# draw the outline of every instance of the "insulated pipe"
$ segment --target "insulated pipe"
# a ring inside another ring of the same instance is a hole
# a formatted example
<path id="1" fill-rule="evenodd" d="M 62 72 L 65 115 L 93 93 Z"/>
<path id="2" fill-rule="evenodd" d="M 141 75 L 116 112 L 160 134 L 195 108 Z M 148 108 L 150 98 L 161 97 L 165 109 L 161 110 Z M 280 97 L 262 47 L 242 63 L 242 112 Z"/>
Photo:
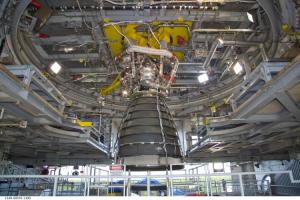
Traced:
<path id="1" fill-rule="evenodd" d="M 128 48 L 128 52 L 135 52 L 140 53 L 153 55 L 160 56 L 164 56 L 169 58 L 173 57 L 172 51 L 171 53 L 170 51 L 163 49 L 157 49 L 146 47 L 144 47 L 133 45 Z"/>
<path id="2" fill-rule="evenodd" d="M 246 0 L 196 0 L 192 1 L 191 0 L 187 1 L 159 1 L 150 3 L 149 5 L 169 4 L 181 4 L 196 3 L 194 4 L 203 3 L 214 3 L 212 2 L 219 3 L 229 3 L 238 2 L 249 3 L 253 3 L 256 1 L 252 0 L 253 1 L 249 0 L 248 1 Z M 127 2 L 123 3 L 117 2 L 110 0 L 104 0 L 104 1 L 112 4 L 113 5 L 137 5 L 137 3 L 131 3 Z"/>
<path id="3" fill-rule="evenodd" d="M 206 69 L 207 69 L 218 47 L 220 47 L 220 45 L 222 45 L 224 41 L 220 39 L 218 39 L 214 41 L 207 57 L 206 58 L 205 63 L 204 61 L 203 68 Z"/>
<path id="4" fill-rule="evenodd" d="M 159 1 L 149 4 L 151 5 L 167 3 L 167 4 L 178 3 L 198 3 L 196 4 L 203 3 L 232 3 L 236 2 L 249 3 L 255 3 L 255 0 L 195 0 L 193 1 Z"/>
<path id="5" fill-rule="evenodd" d="M 18 25 L 21 17 L 24 12 L 24 11 L 28 6 L 31 2 L 31 0 L 22 0 L 18 5 L 16 9 L 15 14 L 13 18 L 12 25 L 12 31 L 11 36 L 12 34 L 12 41 L 11 39 L 12 46 L 14 50 L 17 60 L 20 63 L 26 63 L 22 57 L 20 55 L 21 48 L 19 44 L 18 43 L 18 39 L 17 41 L 18 35 Z"/>
<path id="6" fill-rule="evenodd" d="M 273 57 L 275 54 L 277 50 L 280 33 L 280 26 L 279 13 L 276 12 L 276 8 L 273 6 L 275 5 L 273 1 L 271 0 L 257 0 L 258 4 L 264 9 L 270 21 L 272 30 L 272 44 L 270 48 L 268 53 L 269 57 Z"/>
<path id="7" fill-rule="evenodd" d="M 222 41 L 222 45 L 225 46 L 236 46 L 243 47 L 254 46 L 258 46 L 264 42 L 256 41 L 248 41 L 250 42 L 244 41 Z M 185 47 L 186 48 L 178 47 L 170 47 L 169 49 L 176 51 L 180 51 L 189 50 Z"/>
<path id="8" fill-rule="evenodd" d="M 72 67 L 67 69 L 70 74 L 85 74 L 94 73 L 101 74 L 105 74 L 106 77 L 107 75 L 107 68 L 101 67 L 102 68 L 88 67 L 83 67 L 75 68 L 77 67 Z"/>
<path id="9" fill-rule="evenodd" d="M 195 29 L 191 32 L 195 33 L 199 33 L 203 32 L 207 33 L 211 32 L 213 33 L 217 32 L 215 33 L 224 32 L 247 32 L 245 33 L 249 32 L 247 33 L 251 32 L 249 33 L 253 32 L 257 32 L 256 30 L 250 29 L 208 29 L 198 28 L 200 29 Z"/>
<path id="10" fill-rule="evenodd" d="M 79 129 L 77 133 L 77 131 L 68 131 L 61 129 L 57 128 L 47 125 L 44 126 L 44 127 L 46 130 L 51 132 L 54 133 L 61 135 L 72 137 L 79 137 L 79 138 L 83 137 L 87 137 L 87 135 L 83 133 L 78 132 L 80 131 Z"/>
<path id="11" fill-rule="evenodd" d="M 223 44 L 225 46 L 258 46 L 263 42 L 252 42 L 248 41 L 250 42 L 244 41 L 224 41 Z"/>

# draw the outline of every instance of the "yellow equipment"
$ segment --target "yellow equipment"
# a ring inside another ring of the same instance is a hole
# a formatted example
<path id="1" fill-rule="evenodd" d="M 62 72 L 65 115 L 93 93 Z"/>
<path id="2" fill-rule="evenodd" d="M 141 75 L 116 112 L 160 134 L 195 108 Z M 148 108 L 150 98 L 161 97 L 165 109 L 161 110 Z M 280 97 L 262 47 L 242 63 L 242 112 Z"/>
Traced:
<path id="1" fill-rule="evenodd" d="M 108 41 L 108 45 L 110 49 L 113 56 L 116 57 L 120 55 L 123 51 L 125 47 L 125 43 L 129 42 L 125 39 L 124 39 L 123 35 L 130 40 L 133 44 L 140 46 L 148 46 L 152 48 L 160 48 L 160 45 L 157 40 L 173 46 L 182 46 L 188 42 L 190 37 L 189 30 L 192 26 L 192 21 L 185 21 L 181 18 L 178 18 L 178 20 L 165 22 L 159 21 L 154 21 L 149 24 L 157 29 L 153 30 L 154 35 L 145 31 L 138 31 L 138 27 L 144 24 L 134 23 L 130 23 L 122 25 L 116 24 L 111 24 L 103 28 L 104 35 Z M 109 87 L 100 89 L 100 95 L 104 96 L 109 94 L 121 86 L 120 75 L 118 75 Z M 184 57 L 184 52 L 180 51 L 174 51 L 173 53 L 177 58 L 178 60 L 182 60 Z M 103 21 L 104 24 L 109 23 L 109 19 L 105 18 Z"/>
<path id="2" fill-rule="evenodd" d="M 88 121 L 82 121 L 78 119 L 76 119 L 76 122 L 79 126 L 84 127 L 90 127 L 94 124 L 92 122 Z"/>
<path id="3" fill-rule="evenodd" d="M 160 47 L 156 38 L 161 42 L 165 42 L 167 45 L 178 46 L 182 46 L 188 42 L 190 37 L 189 30 L 192 26 L 192 21 L 185 21 L 181 18 L 178 18 L 178 20 L 164 22 L 160 21 L 154 21 L 149 24 L 157 29 L 153 30 L 155 38 L 152 33 L 137 30 L 139 26 L 144 25 L 137 23 L 130 23 L 122 25 L 116 24 L 112 24 L 104 27 L 103 30 L 104 35 L 109 42 L 109 47 L 113 56 L 115 57 L 120 55 L 125 48 L 124 43 L 128 42 L 120 33 L 124 35 L 132 42 L 136 45 L 141 46 L 148 46 L 152 48 L 158 48 Z M 184 53 L 181 51 L 173 51 L 174 55 L 176 56 L 178 60 L 182 60 L 184 57 Z M 105 19 L 102 23 L 108 23 L 110 19 Z"/>
<path id="4" fill-rule="evenodd" d="M 113 91 L 117 89 L 121 86 L 121 77 L 119 73 L 117 76 L 112 83 L 112 84 L 105 88 L 101 89 L 100 90 L 100 94 L 103 96 L 107 95 Z"/>

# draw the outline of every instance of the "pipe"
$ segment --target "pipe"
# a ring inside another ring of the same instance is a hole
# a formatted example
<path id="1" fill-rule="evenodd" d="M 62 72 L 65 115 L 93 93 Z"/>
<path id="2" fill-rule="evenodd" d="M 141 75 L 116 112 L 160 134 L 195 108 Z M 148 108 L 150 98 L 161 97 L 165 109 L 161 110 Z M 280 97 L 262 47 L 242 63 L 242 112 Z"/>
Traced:
<path id="1" fill-rule="evenodd" d="M 45 125 L 44 128 L 45 129 L 48 131 L 51 131 L 49 132 L 64 136 L 74 137 L 83 138 L 81 137 L 85 137 L 89 136 L 83 133 L 72 131 L 67 131 L 62 129 L 51 127 L 53 126 Z M 81 129 L 77 130 L 80 131 L 80 130 Z M 59 137 L 58 135 L 57 137 Z"/>
<path id="2" fill-rule="evenodd" d="M 156 26 L 159 28 L 162 27 L 182 27 L 186 28 L 189 34 L 191 33 L 191 31 L 189 25 L 183 24 L 164 24 Z"/>
<path id="3" fill-rule="evenodd" d="M 0 119 L 3 119 L 5 110 L 5 108 L 1 108 Z"/>
<path id="4" fill-rule="evenodd" d="M 271 0 L 257 0 L 258 4 L 264 9 L 268 17 L 271 24 L 272 30 L 272 44 L 270 48 L 268 53 L 269 57 L 273 57 L 277 51 L 279 38 L 280 32 L 280 20 L 278 20 L 279 16 L 280 16 L 279 13 L 276 12 L 276 8 L 273 6 L 275 5 L 273 1 Z"/>
<path id="5" fill-rule="evenodd" d="M 208 56 L 207 56 L 205 61 L 203 65 L 203 68 L 206 69 L 207 69 L 208 65 L 209 67 L 210 62 L 212 59 L 218 47 L 224 43 L 224 41 L 220 39 L 218 39 L 214 41 L 209 52 Z"/>
<path id="6" fill-rule="evenodd" d="M 263 59 L 264 62 L 268 62 L 269 60 L 269 58 L 264 46 L 263 42 L 262 44 L 259 45 L 261 53 L 261 55 Z"/>
<path id="7" fill-rule="evenodd" d="M 258 31 L 251 29 L 208 29 L 210 28 L 206 29 L 200 28 L 199 29 L 195 29 L 192 31 L 193 33 L 206 32 L 214 32 L 212 33 L 216 32 L 218 33 L 221 32 L 243 32 L 247 33 L 256 32 Z"/>
<path id="8" fill-rule="evenodd" d="M 114 26 L 116 25 L 125 24 L 129 24 L 133 23 L 142 24 L 148 26 L 148 28 L 151 34 L 156 41 L 157 43 L 160 47 L 161 50 L 161 45 L 158 39 L 152 29 L 149 23 L 144 22 L 141 20 L 137 21 L 125 21 L 117 22 L 105 23 L 103 26 L 103 27 L 112 26 L 116 29 L 116 31 L 126 39 L 127 39 L 130 45 L 130 42 L 126 35 L 122 33 Z"/>
<path id="9" fill-rule="evenodd" d="M 228 65 L 219 78 L 219 80 L 220 82 L 225 75 L 231 68 L 235 62 L 232 62 L 232 63 Z"/>
<path id="10" fill-rule="evenodd" d="M 199 63 L 187 62 L 180 62 L 179 65 L 193 66 L 196 65 L 203 65 L 203 63 Z"/>
<path id="11" fill-rule="evenodd" d="M 100 90 L 100 94 L 103 96 L 105 96 L 109 94 L 120 87 L 121 85 L 121 78 L 120 74 L 118 74 L 112 83 L 112 84 L 105 88 L 101 89 Z"/>
<path id="12" fill-rule="evenodd" d="M 223 44 L 225 46 L 258 46 L 263 42 L 256 41 L 258 42 L 253 42 L 247 41 L 249 42 L 245 41 L 224 41 Z"/>
<path id="13" fill-rule="evenodd" d="M 169 58 L 173 57 L 173 55 L 170 51 L 163 49 L 157 49 L 146 47 L 144 47 L 133 45 L 129 47 L 128 50 L 129 53 L 134 52 L 146 54 L 161 56 L 164 56 Z"/>
<path id="14" fill-rule="evenodd" d="M 89 74 L 93 73 L 94 75 L 94 73 L 99 74 L 105 74 L 107 77 L 107 68 L 101 67 L 102 68 L 90 67 L 77 67 L 79 68 L 74 67 L 73 68 L 69 68 L 67 69 L 70 74 Z"/>
<path id="15" fill-rule="evenodd" d="M 148 5 L 152 5 L 167 4 L 187 4 L 192 3 L 196 4 L 207 3 L 229 3 L 236 2 L 251 3 L 255 3 L 255 1 L 248 0 L 196 0 L 192 1 L 191 0 L 187 1 L 163 1 L 153 2 Z M 110 0 L 104 0 L 104 1 L 112 4 L 113 5 L 119 5 L 123 6 L 128 5 L 137 5 L 137 3 L 131 3 L 127 2 L 123 3 L 117 2 Z"/>
<path id="16" fill-rule="evenodd" d="M 18 35 L 18 25 L 21 17 L 24 11 L 28 6 L 31 2 L 31 0 L 22 0 L 18 5 L 16 9 L 15 14 L 13 18 L 12 25 L 12 31 L 11 33 L 12 37 L 12 41 L 11 39 L 13 49 L 16 54 L 16 58 L 19 63 L 25 63 L 21 56 L 20 57 L 20 52 L 21 48 L 17 41 Z"/>
<path id="17" fill-rule="evenodd" d="M 250 3 L 255 3 L 255 1 L 247 0 L 249 1 L 245 0 L 196 0 L 192 1 L 188 0 L 190 1 L 160 1 L 152 3 L 150 3 L 150 5 L 165 4 L 174 4 L 172 3 L 176 4 L 180 3 L 184 4 L 193 3 L 197 4 L 206 3 L 231 3 L 235 2 Z"/>

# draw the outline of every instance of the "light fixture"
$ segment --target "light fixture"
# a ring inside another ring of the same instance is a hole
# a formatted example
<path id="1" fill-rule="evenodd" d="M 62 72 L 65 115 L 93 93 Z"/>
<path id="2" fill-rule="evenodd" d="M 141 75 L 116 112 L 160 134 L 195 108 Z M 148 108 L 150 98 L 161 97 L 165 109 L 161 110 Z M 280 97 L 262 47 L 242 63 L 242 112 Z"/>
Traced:
<path id="1" fill-rule="evenodd" d="M 254 23 L 254 20 L 253 15 L 248 12 L 247 11 L 247 16 L 249 21 L 253 23 Z"/>
<path id="2" fill-rule="evenodd" d="M 214 172 L 224 172 L 224 164 L 222 163 L 213 163 L 213 168 Z"/>
<path id="3" fill-rule="evenodd" d="M 219 38 L 217 39 L 219 43 L 218 44 L 219 47 L 223 47 L 224 43 L 224 40 L 221 38 Z"/>
<path id="4" fill-rule="evenodd" d="M 223 169 L 224 167 L 223 163 L 213 163 L 214 168 L 217 169 Z"/>
<path id="5" fill-rule="evenodd" d="M 128 95 L 128 91 L 127 90 L 123 90 L 122 93 L 123 96 L 127 96 Z"/>
<path id="6" fill-rule="evenodd" d="M 53 73 L 58 74 L 60 71 L 62 67 L 61 66 L 58 62 L 55 62 L 51 64 L 50 68 Z"/>
<path id="7" fill-rule="evenodd" d="M 235 73 L 236 74 L 240 74 L 243 70 L 243 69 L 242 65 L 238 62 L 236 62 L 233 68 Z"/>
<path id="8" fill-rule="evenodd" d="M 64 50 L 64 52 L 68 53 L 75 50 L 74 49 L 73 47 L 65 47 Z"/>
<path id="9" fill-rule="evenodd" d="M 206 74 L 208 73 L 202 73 L 204 74 L 200 74 L 198 77 L 198 81 L 201 83 L 204 83 L 208 81 L 209 79 L 208 75 Z"/>

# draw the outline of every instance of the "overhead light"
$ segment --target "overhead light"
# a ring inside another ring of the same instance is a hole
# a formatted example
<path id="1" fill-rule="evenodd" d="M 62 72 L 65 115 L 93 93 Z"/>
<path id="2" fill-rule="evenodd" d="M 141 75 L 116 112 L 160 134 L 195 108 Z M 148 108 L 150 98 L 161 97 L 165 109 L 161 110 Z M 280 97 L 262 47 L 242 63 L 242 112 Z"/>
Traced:
<path id="1" fill-rule="evenodd" d="M 243 70 L 243 69 L 242 65 L 238 62 L 237 61 L 233 68 L 235 73 L 236 74 L 240 74 Z"/>
<path id="2" fill-rule="evenodd" d="M 65 47 L 64 50 L 67 54 L 68 53 L 75 50 L 74 49 L 73 47 Z"/>
<path id="3" fill-rule="evenodd" d="M 128 95 L 128 91 L 127 90 L 123 90 L 122 93 L 122 95 L 126 97 Z"/>
<path id="4" fill-rule="evenodd" d="M 208 75 L 206 74 L 208 73 L 202 73 L 204 74 L 200 74 L 198 77 L 198 81 L 201 83 L 204 83 L 208 81 L 209 79 Z"/>
<path id="5" fill-rule="evenodd" d="M 218 169 L 219 170 L 224 168 L 224 164 L 222 163 L 213 163 L 213 165 L 214 169 Z"/>
<path id="6" fill-rule="evenodd" d="M 218 46 L 221 47 L 224 45 L 224 40 L 222 38 L 218 38 L 218 42 L 219 42 Z"/>
<path id="7" fill-rule="evenodd" d="M 224 164 L 222 163 L 213 163 L 213 168 L 214 172 L 224 172 Z"/>
<path id="8" fill-rule="evenodd" d="M 60 71 L 62 67 L 61 66 L 58 62 L 55 62 L 51 64 L 50 68 L 53 73 L 58 74 Z"/>
<path id="9" fill-rule="evenodd" d="M 249 21 L 253 23 L 254 23 L 254 20 L 253 15 L 248 12 L 247 11 L 247 16 Z"/>

